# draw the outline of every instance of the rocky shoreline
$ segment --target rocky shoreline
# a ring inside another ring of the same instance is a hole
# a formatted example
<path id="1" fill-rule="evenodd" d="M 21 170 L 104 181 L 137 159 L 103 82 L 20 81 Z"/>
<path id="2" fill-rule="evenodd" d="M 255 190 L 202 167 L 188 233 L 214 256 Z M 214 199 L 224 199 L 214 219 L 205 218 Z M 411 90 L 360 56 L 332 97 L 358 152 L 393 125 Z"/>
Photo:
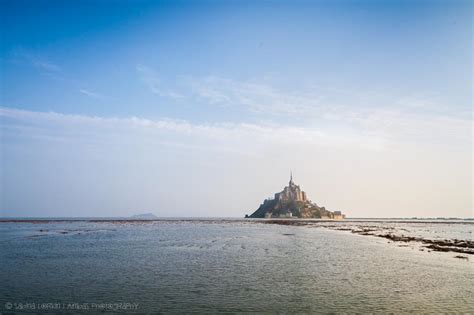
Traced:
<path id="1" fill-rule="evenodd" d="M 421 245 L 420 251 L 427 249 L 427 251 L 451 252 L 472 255 L 474 255 L 474 241 L 455 239 L 432 239 L 420 237 L 402 235 L 398 235 L 390 231 L 395 229 L 392 227 L 386 227 L 369 225 L 349 226 L 344 225 L 340 226 L 333 224 L 327 224 L 327 221 L 315 222 L 317 221 L 286 220 L 267 220 L 263 221 L 257 221 L 261 223 L 272 224 L 319 227 L 340 231 L 348 231 L 354 234 L 365 236 L 370 236 L 388 239 L 390 242 L 404 243 L 408 243 L 412 242 Z M 462 258 L 466 259 L 467 257 L 461 256 L 455 258 Z"/>
<path id="2" fill-rule="evenodd" d="M 371 229 L 355 230 L 351 229 L 352 233 L 361 235 L 372 236 L 388 239 L 395 242 L 418 242 L 424 245 L 425 248 L 430 249 L 435 251 L 450 252 L 454 252 L 473 255 L 474 253 L 474 242 L 472 241 L 455 239 L 451 240 L 446 239 L 444 240 L 437 240 L 427 239 L 419 237 L 407 236 L 400 236 L 389 233 L 378 234 L 376 230 Z"/>

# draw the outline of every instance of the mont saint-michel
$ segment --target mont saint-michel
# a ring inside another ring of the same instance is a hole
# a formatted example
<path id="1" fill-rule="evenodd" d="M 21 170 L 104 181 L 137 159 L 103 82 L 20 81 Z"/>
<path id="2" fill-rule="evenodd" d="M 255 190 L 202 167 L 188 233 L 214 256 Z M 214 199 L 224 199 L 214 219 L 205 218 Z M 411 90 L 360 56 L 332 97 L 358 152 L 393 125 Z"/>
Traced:
<path id="1" fill-rule="evenodd" d="M 346 217 L 339 211 L 330 211 L 308 199 L 306 192 L 301 189 L 300 186 L 294 183 L 292 174 L 290 172 L 290 180 L 288 185 L 279 193 L 275 193 L 274 198 L 266 199 L 254 213 L 245 217 L 254 218 L 290 218 L 294 217 L 299 218 L 310 218 L 333 219 L 342 219 Z"/>

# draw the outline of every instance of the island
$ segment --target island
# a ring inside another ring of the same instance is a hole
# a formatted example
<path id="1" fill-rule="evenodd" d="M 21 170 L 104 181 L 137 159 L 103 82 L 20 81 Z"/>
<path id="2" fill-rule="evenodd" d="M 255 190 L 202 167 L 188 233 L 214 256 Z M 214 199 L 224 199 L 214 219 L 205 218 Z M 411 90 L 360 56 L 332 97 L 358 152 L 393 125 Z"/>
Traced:
<path id="1" fill-rule="evenodd" d="M 308 218 L 331 219 L 340 220 L 345 218 L 345 215 L 340 212 L 342 211 L 330 211 L 318 205 L 307 198 L 306 192 L 302 191 L 299 185 L 294 184 L 292 173 L 290 171 L 290 180 L 288 185 L 279 193 L 275 193 L 274 198 L 269 198 L 264 201 L 257 210 L 250 215 L 251 216 L 246 215 L 245 218 Z"/>

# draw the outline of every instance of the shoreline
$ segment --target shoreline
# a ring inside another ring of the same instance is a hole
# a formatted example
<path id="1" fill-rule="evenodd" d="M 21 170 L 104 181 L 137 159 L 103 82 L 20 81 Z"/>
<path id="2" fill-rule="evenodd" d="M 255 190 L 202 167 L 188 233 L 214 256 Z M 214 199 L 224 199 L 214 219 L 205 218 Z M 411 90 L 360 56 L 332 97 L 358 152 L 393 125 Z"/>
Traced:
<path id="1" fill-rule="evenodd" d="M 465 219 L 456 218 L 450 219 L 435 219 L 429 218 L 425 219 L 421 218 L 417 219 L 409 218 L 406 219 L 402 218 L 362 218 L 330 219 L 324 219 L 310 218 L 306 219 L 294 218 L 227 218 L 214 218 L 186 217 L 146 219 L 123 218 L 37 218 L 0 218 L 0 223 L 38 223 L 71 222 L 109 222 L 113 223 L 124 222 L 169 222 L 171 221 L 184 222 L 248 222 L 265 223 L 287 225 L 305 225 L 308 223 L 359 223 L 367 222 L 368 223 L 409 223 L 458 224 L 470 224 L 474 225 L 474 219 L 469 218 Z"/>
<path id="2" fill-rule="evenodd" d="M 387 239 L 388 241 L 400 244 L 414 243 L 420 245 L 420 251 L 425 251 L 450 252 L 470 255 L 474 255 L 474 241 L 454 238 L 452 239 L 435 239 L 417 236 L 413 236 L 395 233 L 396 231 L 394 227 L 389 227 L 370 225 L 370 223 L 383 223 L 388 224 L 393 223 L 416 224 L 474 224 L 474 221 L 459 219 L 454 220 L 428 219 L 346 219 L 342 220 L 326 219 L 299 219 L 295 218 L 291 219 L 285 218 L 260 219 L 224 218 L 161 218 L 153 219 L 113 218 L 109 219 L 105 218 L 73 218 L 69 219 L 65 218 L 29 219 L 11 219 L 1 218 L 0 223 L 52 224 L 57 223 L 107 223 L 116 225 L 137 224 L 150 224 L 158 222 L 177 223 L 181 222 L 200 223 L 238 223 L 261 224 L 270 224 L 290 226 L 306 226 L 316 228 L 323 228 L 338 231 L 344 231 L 363 236 L 369 236 Z M 467 259 L 467 257 L 460 256 L 459 258 L 463 258 Z"/>
<path id="3" fill-rule="evenodd" d="M 392 242 L 405 243 L 414 242 L 431 251 L 460 253 L 463 254 L 474 255 L 474 241 L 467 240 L 451 239 L 435 240 L 427 238 L 401 235 L 397 235 L 393 233 L 387 232 L 387 230 L 392 230 L 392 228 L 388 228 L 373 226 L 343 227 L 338 227 L 334 225 L 326 225 L 310 224 L 313 223 L 317 223 L 319 222 L 291 222 L 290 220 L 282 221 L 268 220 L 268 221 L 260 223 L 284 225 L 307 226 L 325 228 L 337 231 L 347 231 L 357 235 L 378 237 L 387 239 Z M 428 221 L 393 221 L 393 223 L 401 222 L 406 223 L 423 223 Z M 365 223 L 376 222 L 380 223 L 381 221 L 345 221 L 348 222 L 354 222 Z M 448 222 L 435 222 L 438 223 L 450 224 L 463 222 Z M 331 223 L 344 221 L 342 220 L 335 220 Z M 382 221 L 383 222 L 390 223 L 390 221 Z M 468 258 L 466 257 L 456 257 L 459 258 Z M 428 223 L 436 223 L 431 221 Z M 326 223 L 320 221 L 319 223 Z"/>

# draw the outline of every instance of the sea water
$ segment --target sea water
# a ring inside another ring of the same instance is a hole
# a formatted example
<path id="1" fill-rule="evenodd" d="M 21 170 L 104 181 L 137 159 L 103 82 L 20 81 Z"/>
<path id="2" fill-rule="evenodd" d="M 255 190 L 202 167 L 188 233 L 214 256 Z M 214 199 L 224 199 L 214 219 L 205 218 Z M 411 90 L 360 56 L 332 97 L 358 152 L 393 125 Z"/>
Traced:
<path id="1" fill-rule="evenodd" d="M 0 222 L 0 312 L 96 313 L 101 311 L 146 313 L 151 312 L 192 313 L 227 312 L 281 312 L 285 313 L 372 312 L 472 312 L 474 308 L 474 280 L 472 255 L 467 259 L 454 258 L 455 253 L 421 251 L 413 247 L 400 247 L 384 239 L 311 226 L 290 226 L 238 220 L 162 220 L 158 221 L 132 222 L 115 221 L 105 222 L 77 221 L 51 222 Z M 461 224 L 449 229 L 437 223 L 396 223 L 399 228 L 413 233 L 442 235 L 444 233 L 471 236 L 473 224 Z"/>

